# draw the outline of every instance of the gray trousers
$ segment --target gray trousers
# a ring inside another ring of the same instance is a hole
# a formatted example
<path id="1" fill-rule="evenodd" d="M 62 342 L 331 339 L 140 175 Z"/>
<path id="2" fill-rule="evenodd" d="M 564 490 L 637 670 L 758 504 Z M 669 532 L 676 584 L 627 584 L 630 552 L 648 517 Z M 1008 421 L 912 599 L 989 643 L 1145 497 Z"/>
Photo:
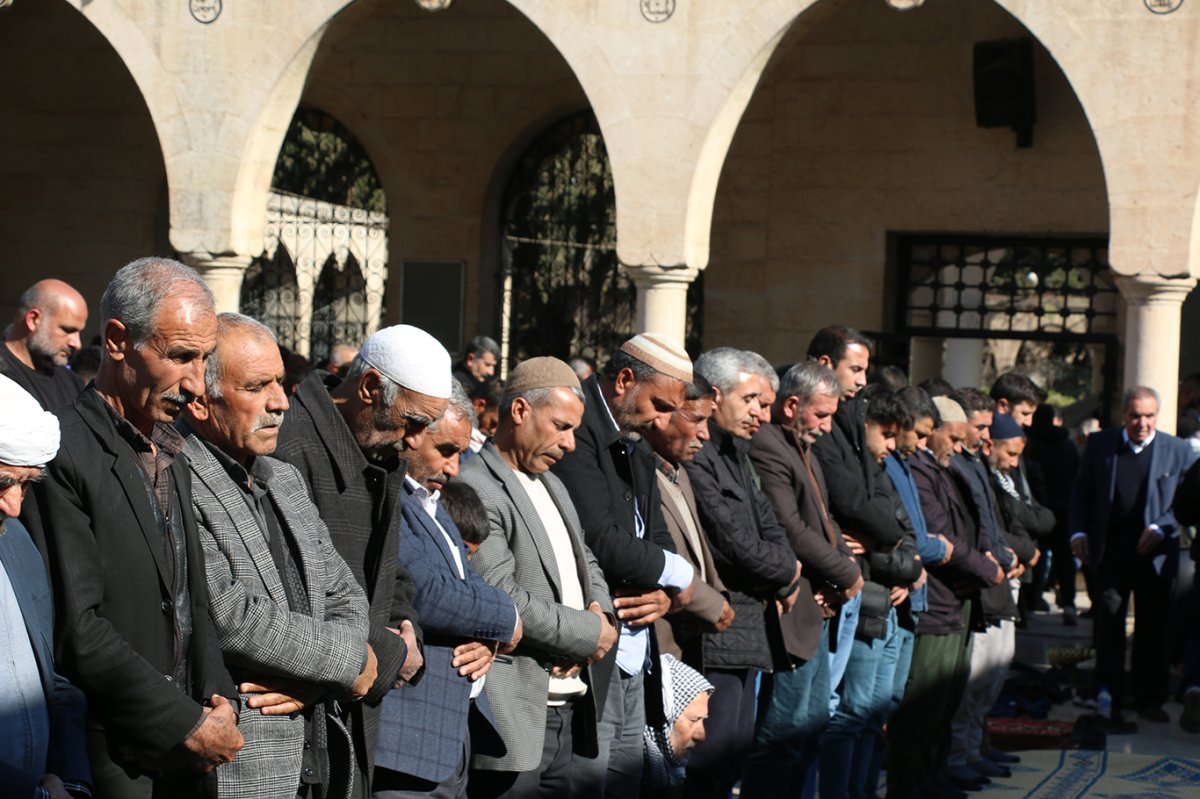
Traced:
<path id="1" fill-rule="evenodd" d="M 967 684 L 951 725 L 948 764 L 953 767 L 979 761 L 987 715 L 1000 695 L 1015 653 L 1015 626 L 1012 620 L 1003 620 L 998 627 L 989 625 L 985 633 L 971 632 L 970 672 Z"/>

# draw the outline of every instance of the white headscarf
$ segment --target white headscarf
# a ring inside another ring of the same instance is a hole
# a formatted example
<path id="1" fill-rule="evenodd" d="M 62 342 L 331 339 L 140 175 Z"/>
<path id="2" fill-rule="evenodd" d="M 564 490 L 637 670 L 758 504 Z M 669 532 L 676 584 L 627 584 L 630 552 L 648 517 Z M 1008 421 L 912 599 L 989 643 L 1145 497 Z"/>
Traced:
<path id="1" fill-rule="evenodd" d="M 57 455 L 60 439 L 59 419 L 53 414 L 44 410 L 35 398 L 8 377 L 0 375 L 0 464 L 25 467 L 43 467 Z"/>

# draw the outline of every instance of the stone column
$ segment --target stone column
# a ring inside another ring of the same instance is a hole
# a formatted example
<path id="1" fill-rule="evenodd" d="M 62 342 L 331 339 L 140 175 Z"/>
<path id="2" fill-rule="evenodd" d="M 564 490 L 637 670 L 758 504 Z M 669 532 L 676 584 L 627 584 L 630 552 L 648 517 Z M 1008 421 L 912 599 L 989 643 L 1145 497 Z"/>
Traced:
<path id="1" fill-rule="evenodd" d="M 231 254 L 214 255 L 202 253 L 184 253 L 182 257 L 184 262 L 198 271 L 213 292 L 215 299 L 217 312 L 238 311 L 240 302 L 240 290 L 245 270 L 253 260 L 250 256 Z"/>
<path id="2" fill-rule="evenodd" d="M 698 270 L 686 267 L 666 268 L 655 266 L 634 267 L 626 266 L 627 272 L 637 288 L 636 332 L 656 332 L 670 336 L 682 345 L 685 339 L 687 316 L 687 295 L 688 287 L 698 275 Z"/>
<path id="3" fill-rule="evenodd" d="M 1173 433 L 1176 425 L 1182 303 L 1197 282 L 1196 278 L 1172 279 L 1155 276 L 1118 276 L 1114 279 L 1126 303 L 1126 320 L 1124 350 L 1124 388 L 1143 384 L 1159 391 L 1162 402 L 1159 412 L 1158 428 Z"/>

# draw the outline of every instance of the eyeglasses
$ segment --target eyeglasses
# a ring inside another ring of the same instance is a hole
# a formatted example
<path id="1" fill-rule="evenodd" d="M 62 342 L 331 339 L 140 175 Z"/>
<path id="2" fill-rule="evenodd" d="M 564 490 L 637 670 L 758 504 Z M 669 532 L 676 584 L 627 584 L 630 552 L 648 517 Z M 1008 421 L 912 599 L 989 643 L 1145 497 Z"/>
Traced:
<path id="1" fill-rule="evenodd" d="M 20 479 L 7 475 L 0 475 L 0 493 L 4 493 L 16 487 L 20 487 L 23 495 L 27 494 L 31 486 L 42 479 L 46 473 L 43 468 L 37 475 L 28 478 Z"/>

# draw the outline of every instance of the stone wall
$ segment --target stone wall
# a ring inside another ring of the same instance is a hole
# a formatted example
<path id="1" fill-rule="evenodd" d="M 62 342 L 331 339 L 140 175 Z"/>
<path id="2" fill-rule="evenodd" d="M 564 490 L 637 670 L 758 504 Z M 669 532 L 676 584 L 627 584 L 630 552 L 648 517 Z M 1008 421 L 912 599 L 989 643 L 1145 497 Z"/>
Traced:
<path id="1" fill-rule="evenodd" d="M 0 99 L 0 287 L 0 324 L 7 324 L 21 291 L 40 277 L 59 277 L 77 286 L 88 300 L 92 312 L 85 340 L 98 330 L 98 303 L 102 291 L 116 269 L 133 258 L 156 252 L 170 252 L 166 247 L 165 176 L 158 138 L 142 97 L 117 53 L 79 12 L 60 0 L 19 3 L 0 11 L 0 75 L 4 75 Z"/>
<path id="2" fill-rule="evenodd" d="M 888 231 L 1031 233 L 1107 233 L 1108 211 L 1103 171 L 1089 125 L 1067 80 L 1043 48 L 1035 47 L 1037 120 L 1030 149 L 1018 149 L 1013 131 L 975 127 L 972 80 L 973 42 L 1028 35 L 1019 23 L 989 0 L 959 0 L 927 3 L 915 12 L 898 13 L 883 3 L 832 3 L 803 15 L 775 53 L 744 116 L 723 169 L 715 206 L 712 255 L 705 276 L 705 343 L 752 346 L 777 363 L 800 357 L 817 328 L 838 322 L 877 331 L 889 324 L 895 300 L 887 281 Z"/>

